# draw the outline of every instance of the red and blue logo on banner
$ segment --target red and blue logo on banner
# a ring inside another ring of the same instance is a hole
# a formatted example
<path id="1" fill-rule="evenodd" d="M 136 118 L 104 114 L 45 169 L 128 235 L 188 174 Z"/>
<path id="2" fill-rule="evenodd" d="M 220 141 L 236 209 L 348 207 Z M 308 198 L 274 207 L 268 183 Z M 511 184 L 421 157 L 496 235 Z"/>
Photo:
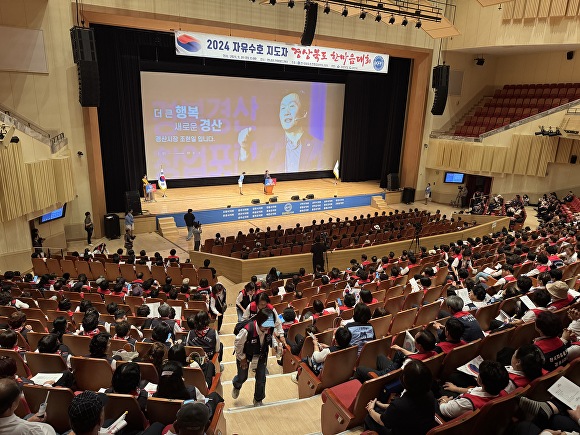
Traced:
<path id="1" fill-rule="evenodd" d="M 187 34 L 183 34 L 177 37 L 177 44 L 182 48 L 190 52 L 196 52 L 202 49 L 201 42 Z"/>

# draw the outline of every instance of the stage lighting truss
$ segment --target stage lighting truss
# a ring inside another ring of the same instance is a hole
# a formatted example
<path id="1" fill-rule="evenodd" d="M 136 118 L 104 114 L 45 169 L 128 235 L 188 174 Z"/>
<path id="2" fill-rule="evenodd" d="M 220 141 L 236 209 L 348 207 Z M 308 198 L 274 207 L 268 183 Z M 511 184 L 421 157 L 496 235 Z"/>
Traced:
<path id="1" fill-rule="evenodd" d="M 375 21 L 380 22 L 381 18 L 377 19 L 376 17 L 387 15 L 390 16 L 389 24 L 394 24 L 394 18 L 397 16 L 408 21 L 408 17 L 413 17 L 416 21 L 415 27 L 420 28 L 421 26 L 416 23 L 423 23 L 427 21 L 440 22 L 447 11 L 454 16 L 456 6 L 450 0 L 444 1 L 436 0 L 432 0 L 427 3 L 419 0 L 412 1 L 394 0 L 320 0 L 316 2 L 324 6 L 323 12 L 327 14 L 332 10 L 340 14 L 344 17 L 355 16 L 363 20 L 369 13 L 375 17 Z M 304 1 L 296 0 L 261 0 L 260 3 L 270 5 L 278 3 L 287 3 L 291 8 L 296 3 L 305 3 L 306 8 L 310 2 L 315 3 L 315 0 L 308 0 Z"/>

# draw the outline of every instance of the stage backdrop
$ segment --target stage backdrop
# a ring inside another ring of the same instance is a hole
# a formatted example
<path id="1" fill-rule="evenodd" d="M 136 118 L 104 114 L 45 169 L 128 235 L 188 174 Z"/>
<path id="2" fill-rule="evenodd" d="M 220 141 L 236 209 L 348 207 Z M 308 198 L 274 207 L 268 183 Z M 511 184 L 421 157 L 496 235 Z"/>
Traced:
<path id="1" fill-rule="evenodd" d="M 243 162 L 249 165 L 247 183 L 263 181 L 261 173 L 268 168 L 279 181 L 331 177 L 340 141 L 340 173 L 343 181 L 386 180 L 386 175 L 399 169 L 411 60 L 390 57 L 389 74 L 357 73 L 337 70 L 287 66 L 216 59 L 180 57 L 175 54 L 174 34 L 94 25 L 100 78 L 101 104 L 98 110 L 107 212 L 120 212 L 125 210 L 124 192 L 131 190 L 141 190 L 141 179 L 146 172 L 151 180 L 156 180 L 159 173 L 158 161 L 147 167 L 148 157 L 145 145 L 151 137 L 147 126 L 143 126 L 144 118 L 155 115 L 150 106 L 143 113 L 141 73 L 146 71 L 187 75 L 203 81 L 213 76 L 286 81 L 307 105 L 322 105 L 324 114 L 296 110 L 293 121 L 301 121 L 308 136 L 307 145 L 316 150 L 323 150 L 320 165 L 296 169 L 297 157 L 290 170 L 279 171 L 277 166 L 286 160 L 277 156 L 270 141 L 274 130 L 282 130 L 283 124 L 292 120 L 280 115 L 285 85 L 281 85 L 279 93 L 262 102 L 264 118 L 256 116 L 256 120 L 240 118 L 237 126 L 235 117 L 229 119 L 238 137 L 229 138 L 231 164 L 225 171 L 223 165 L 208 168 L 204 177 L 195 166 L 194 178 L 177 179 L 192 168 L 183 166 L 169 175 L 170 165 L 163 164 L 169 188 L 206 185 L 235 184 Z M 245 161 L 236 155 L 245 139 L 247 154 Z M 253 165 L 255 159 L 267 154 L 267 168 L 263 160 Z M 204 132 L 201 136 L 213 136 L 213 132 Z M 245 138 L 239 136 L 244 130 L 248 133 Z M 228 97 L 219 96 L 223 104 Z M 335 91 L 338 100 L 331 99 Z M 188 119 L 190 129 L 194 120 Z M 336 102 L 339 107 L 328 107 Z M 338 102 L 343 91 L 344 99 Z M 315 96 L 323 92 L 325 97 Z"/>

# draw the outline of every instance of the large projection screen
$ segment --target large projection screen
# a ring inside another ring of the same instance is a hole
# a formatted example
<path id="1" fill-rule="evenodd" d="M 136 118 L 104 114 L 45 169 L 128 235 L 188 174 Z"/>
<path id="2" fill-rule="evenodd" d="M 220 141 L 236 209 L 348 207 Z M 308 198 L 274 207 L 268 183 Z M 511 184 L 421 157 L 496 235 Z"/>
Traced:
<path id="1" fill-rule="evenodd" d="M 237 175 L 244 171 L 248 174 L 259 174 L 267 170 L 274 176 L 284 173 L 331 170 L 340 154 L 344 97 L 344 84 L 290 81 L 154 72 L 141 72 L 143 119 L 147 173 L 149 179 L 156 179 L 162 166 L 167 179 L 205 178 Z"/>

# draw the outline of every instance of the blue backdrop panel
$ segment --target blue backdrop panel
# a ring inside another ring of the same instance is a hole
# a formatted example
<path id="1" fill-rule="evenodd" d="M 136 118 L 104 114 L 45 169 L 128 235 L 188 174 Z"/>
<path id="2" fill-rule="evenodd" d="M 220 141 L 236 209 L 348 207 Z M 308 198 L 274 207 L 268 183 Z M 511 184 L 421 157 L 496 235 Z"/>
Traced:
<path id="1" fill-rule="evenodd" d="M 266 204 L 208 210 L 194 210 L 195 219 L 203 224 L 209 224 L 261 218 L 281 216 L 322 211 L 365 206 L 370 206 L 372 196 L 384 196 L 383 192 L 375 194 L 351 196 L 347 197 L 306 200 L 302 201 L 281 202 Z M 157 218 L 168 217 L 174 217 L 177 227 L 184 227 L 185 223 L 183 217 L 186 211 L 178 213 L 158 215 Z"/>

